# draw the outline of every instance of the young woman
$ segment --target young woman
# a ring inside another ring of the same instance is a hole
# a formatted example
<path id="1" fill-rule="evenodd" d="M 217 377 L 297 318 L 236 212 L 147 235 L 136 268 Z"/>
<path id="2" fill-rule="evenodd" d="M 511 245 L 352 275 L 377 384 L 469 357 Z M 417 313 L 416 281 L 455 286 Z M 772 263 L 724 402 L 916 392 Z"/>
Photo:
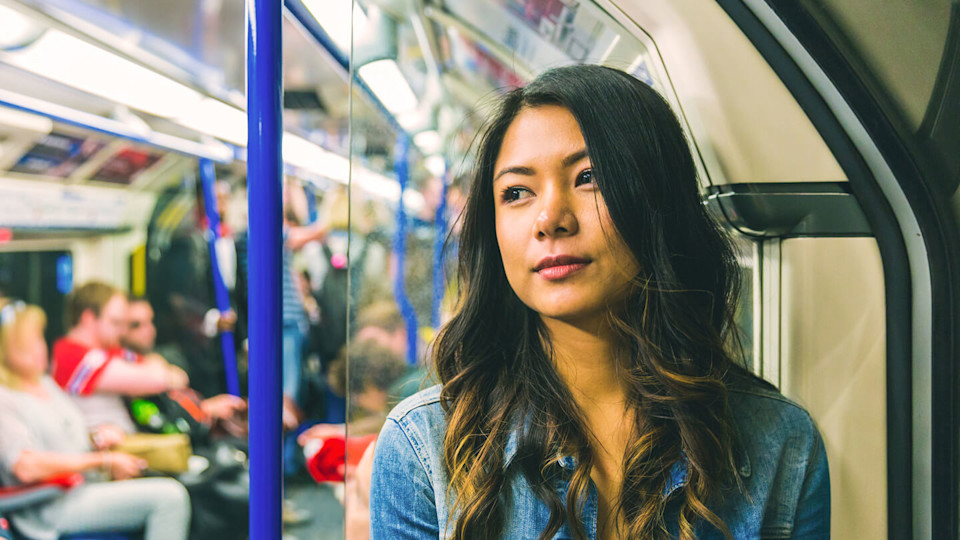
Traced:
<path id="1" fill-rule="evenodd" d="M 441 384 L 409 398 L 392 411 L 377 442 L 371 490 L 372 539 L 601 538 L 827 538 L 829 534 L 829 484 L 824 444 L 807 412 L 737 365 L 729 349 L 738 274 L 731 246 L 701 205 L 693 161 L 679 123 L 664 100 L 654 90 L 625 73 L 596 65 L 550 69 L 525 88 L 508 92 L 481 139 L 475 177 L 465 211 L 459 252 L 463 294 L 459 310 L 436 342 L 435 361 Z"/>
<path id="2" fill-rule="evenodd" d="M 100 429 L 93 437 L 100 450 L 93 449 L 81 412 L 46 373 L 48 361 L 47 348 L 43 335 L 46 319 L 41 308 L 14 302 L 0 308 L 0 485 L 29 484 L 60 473 L 81 472 L 88 476 L 88 482 L 51 501 L 12 513 L 8 516 L 21 533 L 34 540 L 56 540 L 59 536 L 74 533 L 117 531 L 143 531 L 145 540 L 184 540 L 188 531 L 190 508 L 187 491 L 176 480 L 165 478 L 132 479 L 121 482 L 101 482 L 106 479 L 123 480 L 140 476 L 145 466 L 143 460 L 128 454 L 109 451 L 108 447 L 123 439 L 121 430 Z"/>

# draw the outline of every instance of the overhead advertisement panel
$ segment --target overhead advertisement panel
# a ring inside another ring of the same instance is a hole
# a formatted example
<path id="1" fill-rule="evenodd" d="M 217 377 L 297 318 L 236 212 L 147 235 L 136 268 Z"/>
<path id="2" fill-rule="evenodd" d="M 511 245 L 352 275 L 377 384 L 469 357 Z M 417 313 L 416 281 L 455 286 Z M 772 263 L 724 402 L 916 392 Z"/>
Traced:
<path id="1" fill-rule="evenodd" d="M 599 13 L 593 13 L 585 3 L 563 2 L 556 0 L 501 0 L 494 2 L 480 2 L 464 0 L 453 0 L 445 3 L 449 10 L 463 20 L 468 21 L 494 40 L 511 50 L 528 65 L 535 69 L 574 62 L 584 62 L 600 58 L 619 38 L 619 34 L 603 23 Z"/>
<path id="2" fill-rule="evenodd" d="M 53 132 L 44 137 L 22 156 L 10 170 L 11 172 L 57 178 L 66 178 L 105 146 L 104 142 L 90 138 L 79 137 L 57 132 Z"/>
<path id="3" fill-rule="evenodd" d="M 113 155 L 92 175 L 91 179 L 97 181 L 128 185 L 141 173 L 161 159 L 162 153 L 131 147 L 127 147 L 120 150 Z"/>

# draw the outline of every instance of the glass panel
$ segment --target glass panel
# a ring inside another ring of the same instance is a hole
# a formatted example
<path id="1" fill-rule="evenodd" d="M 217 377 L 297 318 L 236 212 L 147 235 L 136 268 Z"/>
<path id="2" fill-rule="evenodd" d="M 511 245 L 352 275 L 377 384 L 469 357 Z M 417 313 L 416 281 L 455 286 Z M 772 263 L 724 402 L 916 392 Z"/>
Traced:
<path id="1" fill-rule="evenodd" d="M 880 4 L 868 1 L 806 0 L 801 4 L 821 19 L 821 23 L 834 39 L 855 56 L 854 63 L 866 71 L 867 80 L 878 80 L 887 94 L 896 102 L 912 130 L 917 130 L 924 118 L 938 75 L 951 21 L 951 7 L 954 3 L 949 0 L 934 0 L 922 2 L 895 2 Z"/>
<path id="2" fill-rule="evenodd" d="M 886 365 L 883 270 L 876 242 L 873 238 L 849 239 L 821 239 L 786 239 L 781 245 L 781 391 L 807 408 L 818 424 L 829 457 L 832 495 L 832 532 L 835 537 L 885 538 L 887 534 Z"/>

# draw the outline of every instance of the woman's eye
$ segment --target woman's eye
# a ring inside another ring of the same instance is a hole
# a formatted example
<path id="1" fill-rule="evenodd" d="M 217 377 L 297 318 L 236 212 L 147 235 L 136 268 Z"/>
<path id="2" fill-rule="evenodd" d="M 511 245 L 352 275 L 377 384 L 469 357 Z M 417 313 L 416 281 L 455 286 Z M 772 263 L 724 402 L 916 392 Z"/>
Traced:
<path id="1" fill-rule="evenodd" d="M 594 183 L 594 180 L 591 169 L 586 169 L 578 174 L 577 176 L 575 185 L 578 186 L 585 184 L 590 184 Z"/>
<path id="2" fill-rule="evenodd" d="M 519 187 L 508 187 L 501 192 L 501 200 L 504 202 L 513 202 L 527 197 L 530 195 L 530 191 L 525 188 Z"/>

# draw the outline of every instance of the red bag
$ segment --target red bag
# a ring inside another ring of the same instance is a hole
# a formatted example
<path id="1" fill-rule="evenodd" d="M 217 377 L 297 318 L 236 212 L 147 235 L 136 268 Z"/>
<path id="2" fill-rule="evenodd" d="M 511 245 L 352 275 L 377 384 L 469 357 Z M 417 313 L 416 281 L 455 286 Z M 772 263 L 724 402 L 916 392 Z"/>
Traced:
<path id="1" fill-rule="evenodd" d="M 316 482 L 344 482 L 344 474 L 347 466 L 357 466 L 365 450 L 375 440 L 376 434 L 358 437 L 351 437 L 345 438 L 336 436 L 325 439 L 322 446 L 311 456 L 307 460 L 306 466 L 309 473 Z"/>

